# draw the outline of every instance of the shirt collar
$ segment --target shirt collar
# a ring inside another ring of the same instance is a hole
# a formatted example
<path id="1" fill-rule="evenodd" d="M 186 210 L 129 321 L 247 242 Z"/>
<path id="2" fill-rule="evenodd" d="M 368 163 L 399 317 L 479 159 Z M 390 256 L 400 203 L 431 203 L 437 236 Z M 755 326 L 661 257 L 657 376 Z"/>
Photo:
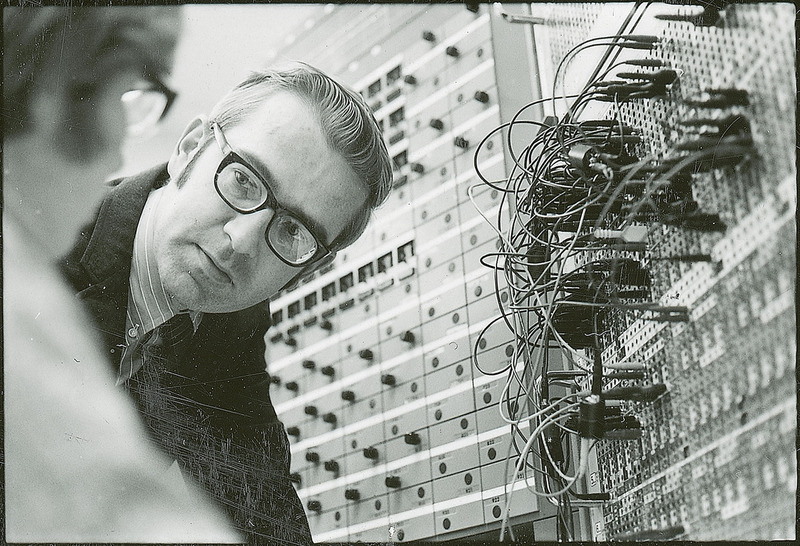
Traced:
<path id="1" fill-rule="evenodd" d="M 161 281 L 154 253 L 155 230 L 154 226 L 155 214 L 163 193 L 162 189 L 156 189 L 149 194 L 136 230 L 133 246 L 132 264 L 129 283 L 128 326 L 136 329 L 138 335 L 142 335 L 161 325 L 180 312 L 169 298 Z M 203 314 L 199 312 L 188 311 L 196 331 Z"/>

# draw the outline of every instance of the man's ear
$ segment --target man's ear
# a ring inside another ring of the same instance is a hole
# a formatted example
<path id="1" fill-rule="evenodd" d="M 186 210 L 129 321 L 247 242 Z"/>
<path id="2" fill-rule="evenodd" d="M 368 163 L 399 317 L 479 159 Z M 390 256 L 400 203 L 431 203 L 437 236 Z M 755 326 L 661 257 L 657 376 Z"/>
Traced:
<path id="1" fill-rule="evenodd" d="M 205 115 L 199 115 L 192 120 L 186 127 L 173 152 L 168 162 L 167 168 L 171 178 L 176 178 L 183 170 L 197 151 L 200 149 L 200 145 L 211 135 L 211 128 Z"/>

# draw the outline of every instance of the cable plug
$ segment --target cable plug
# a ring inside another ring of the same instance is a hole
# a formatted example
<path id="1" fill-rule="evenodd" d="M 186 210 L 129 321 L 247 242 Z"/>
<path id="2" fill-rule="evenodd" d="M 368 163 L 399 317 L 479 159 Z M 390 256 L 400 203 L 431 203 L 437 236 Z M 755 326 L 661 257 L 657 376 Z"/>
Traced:
<path id="1" fill-rule="evenodd" d="M 624 61 L 622 63 L 634 66 L 655 67 L 660 67 L 664 66 L 664 62 L 659 59 L 632 59 Z"/>
<path id="2" fill-rule="evenodd" d="M 626 243 L 646 243 L 648 238 L 648 230 L 647 226 L 637 225 L 629 225 L 621 230 L 597 229 L 593 232 L 594 239 L 614 239 Z"/>
<path id="3" fill-rule="evenodd" d="M 696 95 L 684 99 L 685 103 L 690 106 L 708 108 L 724 108 L 732 106 L 748 106 L 749 102 L 748 91 L 734 88 L 715 88 L 713 89 L 708 89 Z"/>
<path id="4" fill-rule="evenodd" d="M 683 214 L 666 214 L 660 219 L 663 223 L 697 231 L 723 233 L 727 230 L 727 226 L 717 213 L 708 213 L 696 211 Z"/>
<path id="5" fill-rule="evenodd" d="M 739 136 L 751 134 L 751 129 L 749 121 L 744 116 L 736 114 L 719 118 L 698 118 L 683 120 L 679 122 L 683 126 L 701 131 L 701 133 L 711 132 L 721 135 L 730 135 Z"/>
<path id="6" fill-rule="evenodd" d="M 647 80 L 655 85 L 664 87 L 673 83 L 678 77 L 678 72 L 673 69 L 664 69 L 653 72 L 620 72 L 616 74 L 616 77 L 630 80 Z"/>
<path id="7" fill-rule="evenodd" d="M 699 13 L 693 14 L 657 14 L 654 18 L 665 21 L 687 22 L 695 26 L 704 27 L 716 26 L 722 22 L 722 16 L 720 12 L 722 8 L 713 4 L 715 3 L 721 6 L 722 2 L 703 2 L 702 9 Z"/>
<path id="8" fill-rule="evenodd" d="M 590 438 L 599 439 L 603 437 L 604 429 L 603 425 L 605 409 L 604 398 L 595 394 L 590 394 L 581 400 L 579 410 L 578 434 L 582 438 Z"/>
<path id="9" fill-rule="evenodd" d="M 651 402 L 657 399 L 667 391 L 667 386 L 661 382 L 653 385 L 643 386 L 627 386 L 615 387 L 602 392 L 602 400 L 626 400 L 640 402 Z"/>
<path id="10" fill-rule="evenodd" d="M 634 415 L 620 415 L 619 416 L 607 417 L 604 422 L 604 429 L 606 433 L 615 430 L 637 429 L 641 430 L 641 423 Z"/>
<path id="11" fill-rule="evenodd" d="M 699 151 L 717 148 L 721 146 L 752 147 L 752 139 L 749 134 L 732 135 L 702 134 L 677 143 L 673 146 L 675 150 L 684 151 Z"/>
<path id="12" fill-rule="evenodd" d="M 632 370 L 628 371 L 611 373 L 604 376 L 605 379 L 610 380 L 642 380 L 646 378 L 646 375 L 644 371 L 635 371 Z"/>
<path id="13" fill-rule="evenodd" d="M 606 432 L 604 438 L 607 440 L 636 440 L 642 437 L 642 429 L 619 429 L 617 430 L 611 430 Z"/>

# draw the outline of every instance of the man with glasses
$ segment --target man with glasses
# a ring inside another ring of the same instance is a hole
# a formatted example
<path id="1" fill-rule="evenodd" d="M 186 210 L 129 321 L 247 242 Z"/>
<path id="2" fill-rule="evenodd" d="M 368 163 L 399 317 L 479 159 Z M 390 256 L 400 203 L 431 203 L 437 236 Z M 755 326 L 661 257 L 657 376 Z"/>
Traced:
<path id="1" fill-rule="evenodd" d="M 116 367 L 118 381 L 131 392 L 156 439 L 179 463 L 182 470 L 200 481 L 228 510 L 237 527 L 255 544 L 309 543 L 311 539 L 305 514 L 289 478 L 289 443 L 270 401 L 264 337 L 269 324 L 268 300 L 282 288 L 330 260 L 336 251 L 354 242 L 363 231 L 373 209 L 385 200 L 391 187 L 391 165 L 379 127 L 361 97 L 310 66 L 298 62 L 284 69 L 257 71 L 224 97 L 207 117 L 200 115 L 189 123 L 166 165 L 118 182 L 65 262 L 63 270 L 93 315 Z"/>

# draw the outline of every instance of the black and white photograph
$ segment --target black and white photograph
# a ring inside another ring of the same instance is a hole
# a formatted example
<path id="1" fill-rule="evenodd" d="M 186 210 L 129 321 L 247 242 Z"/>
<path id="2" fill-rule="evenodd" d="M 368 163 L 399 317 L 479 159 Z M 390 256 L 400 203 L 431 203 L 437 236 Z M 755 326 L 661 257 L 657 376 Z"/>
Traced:
<path id="1" fill-rule="evenodd" d="M 619 2 L 205 3 L 201 2 L 6 2 L 2 8 L 2 338 L 3 358 L 2 543 L 137 543 L 277 545 L 783 541 L 797 540 L 796 266 L 797 240 L 796 6 L 792 3 L 685 0 Z"/>

